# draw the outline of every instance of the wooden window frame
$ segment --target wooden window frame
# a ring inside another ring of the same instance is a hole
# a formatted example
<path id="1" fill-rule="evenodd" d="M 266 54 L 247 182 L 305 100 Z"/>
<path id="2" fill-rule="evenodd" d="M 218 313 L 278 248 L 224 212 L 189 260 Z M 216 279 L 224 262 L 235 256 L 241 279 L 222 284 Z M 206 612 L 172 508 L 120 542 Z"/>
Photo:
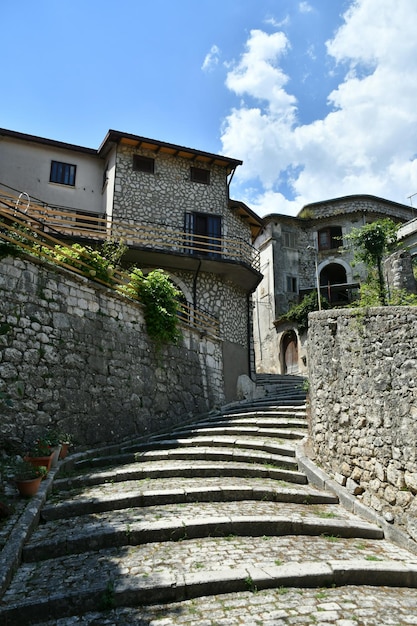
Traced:
<path id="1" fill-rule="evenodd" d="M 208 185 L 210 184 L 210 170 L 203 168 L 196 167 L 192 166 L 190 169 L 190 181 L 198 183 Z"/>
<path id="2" fill-rule="evenodd" d="M 343 246 L 343 242 L 342 237 L 343 235 L 341 226 L 329 226 L 319 230 L 317 233 L 318 249 L 320 251 L 333 250 Z M 323 242 L 323 235 L 325 235 L 327 239 L 326 243 Z"/>
<path id="3" fill-rule="evenodd" d="M 145 173 L 150 174 L 155 174 L 155 160 L 154 158 L 141 155 L 133 155 L 133 170 L 136 171 Z"/>

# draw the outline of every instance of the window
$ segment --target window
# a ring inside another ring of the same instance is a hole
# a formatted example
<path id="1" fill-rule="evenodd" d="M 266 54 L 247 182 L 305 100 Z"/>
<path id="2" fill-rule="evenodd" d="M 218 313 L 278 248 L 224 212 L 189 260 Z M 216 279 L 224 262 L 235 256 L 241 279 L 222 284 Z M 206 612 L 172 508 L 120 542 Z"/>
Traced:
<path id="1" fill-rule="evenodd" d="M 139 155 L 133 155 L 133 171 L 139 171 L 149 173 L 154 173 L 155 165 L 155 160 L 152 158 Z"/>
<path id="2" fill-rule="evenodd" d="M 102 187 L 103 188 L 105 187 L 108 181 L 108 170 L 109 164 L 107 163 L 103 172 Z"/>
<path id="3" fill-rule="evenodd" d="M 221 230 L 221 216 L 211 214 L 197 213 L 185 213 L 185 232 L 191 235 L 187 242 L 186 251 L 192 254 L 213 257 L 219 257 L 222 251 Z"/>
<path id="4" fill-rule="evenodd" d="M 210 170 L 205 169 L 201 168 L 191 167 L 190 170 L 190 178 L 192 182 L 196 182 L 204 184 L 210 184 Z"/>
<path id="5" fill-rule="evenodd" d="M 283 234 L 283 246 L 289 248 L 296 249 L 297 247 L 297 238 L 296 233 L 292 232 L 288 232 L 284 231 Z"/>
<path id="6" fill-rule="evenodd" d="M 342 238 L 342 230 L 340 226 L 334 226 L 330 227 L 324 228 L 318 231 L 318 250 L 326 250 L 335 249 L 341 247 L 343 243 Z"/>
<path id="7" fill-rule="evenodd" d="M 286 278 L 286 291 L 290 293 L 297 293 L 297 278 L 292 276 L 287 275 Z"/>
<path id="8" fill-rule="evenodd" d="M 71 186 L 75 186 L 76 165 L 69 164 L 55 161 L 51 161 L 50 182 L 62 184 Z"/>

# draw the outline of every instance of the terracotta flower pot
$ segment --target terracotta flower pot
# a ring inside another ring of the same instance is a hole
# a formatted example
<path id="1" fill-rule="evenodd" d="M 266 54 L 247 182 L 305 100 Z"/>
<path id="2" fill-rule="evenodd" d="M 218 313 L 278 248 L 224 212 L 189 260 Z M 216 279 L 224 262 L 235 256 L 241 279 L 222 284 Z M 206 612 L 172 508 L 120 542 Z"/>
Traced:
<path id="1" fill-rule="evenodd" d="M 67 442 L 65 442 L 61 444 L 61 449 L 59 457 L 59 459 L 65 459 L 68 453 L 69 445 L 71 445 Z"/>
<path id="2" fill-rule="evenodd" d="M 52 454 L 48 456 L 38 457 L 34 457 L 28 456 L 24 458 L 34 466 L 45 466 L 48 471 L 52 468 L 51 467 L 53 456 L 53 454 Z"/>
<path id="3" fill-rule="evenodd" d="M 20 480 L 17 477 L 15 480 L 15 484 L 21 496 L 26 497 L 31 497 L 37 493 L 40 486 L 42 480 L 42 476 L 30 479 Z"/>

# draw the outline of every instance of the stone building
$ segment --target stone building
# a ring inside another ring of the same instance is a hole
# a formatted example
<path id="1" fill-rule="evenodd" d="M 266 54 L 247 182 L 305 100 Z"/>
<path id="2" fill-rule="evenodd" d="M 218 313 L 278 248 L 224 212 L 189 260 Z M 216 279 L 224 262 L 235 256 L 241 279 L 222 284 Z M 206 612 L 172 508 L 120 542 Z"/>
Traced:
<path id="1" fill-rule="evenodd" d="M 96 219 L 97 239 L 122 237 L 129 247 L 125 263 L 138 265 L 144 272 L 156 268 L 165 269 L 181 292 L 188 316 L 197 315 L 215 320 L 223 347 L 223 363 L 225 400 L 235 398 L 237 378 L 242 374 L 252 375 L 254 371 L 251 295 L 260 281 L 259 254 L 252 244 L 263 222 L 245 204 L 229 199 L 229 184 L 235 170 L 241 164 L 239 160 L 121 132 L 110 130 L 98 150 L 2 129 L 0 133 L 1 186 L 4 192 L 19 195 L 19 208 L 33 201 L 47 210 L 55 210 L 61 221 L 55 221 L 55 229 L 62 227 L 66 212 L 76 215 L 78 238 L 88 243 Z M 90 225 L 81 238 L 81 229 L 86 224 Z"/>
<path id="2" fill-rule="evenodd" d="M 345 236 L 354 228 L 360 227 L 366 223 L 387 217 L 399 222 L 406 222 L 414 216 L 411 207 L 369 195 L 354 195 L 306 205 L 296 217 L 277 214 L 270 214 L 263 218 L 264 225 L 255 242 L 260 254 L 261 263 L 260 268 L 263 278 L 254 295 L 254 339 L 256 366 L 257 371 L 282 374 L 291 373 L 307 373 L 306 334 L 300 334 L 296 325 L 280 320 L 293 304 L 299 303 L 302 297 L 319 286 L 321 298 L 326 298 L 332 307 L 347 306 L 355 298 L 359 281 L 365 277 L 365 269 L 360 265 L 352 265 L 353 253 L 344 246 Z"/>

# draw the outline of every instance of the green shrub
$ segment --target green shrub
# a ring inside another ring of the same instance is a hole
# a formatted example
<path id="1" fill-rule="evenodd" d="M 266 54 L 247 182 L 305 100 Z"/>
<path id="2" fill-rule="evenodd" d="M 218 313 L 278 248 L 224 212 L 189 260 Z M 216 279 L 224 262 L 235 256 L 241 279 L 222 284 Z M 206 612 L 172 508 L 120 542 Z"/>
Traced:
<path id="1" fill-rule="evenodd" d="M 80 271 L 85 275 L 91 278 L 100 280 L 110 285 L 113 284 L 112 276 L 114 271 L 114 266 L 111 261 L 103 256 L 99 251 L 87 246 L 83 246 L 79 244 L 74 244 L 71 246 L 65 246 L 57 245 L 52 249 L 48 249 L 44 248 L 48 255 L 59 262 L 64 263 L 75 268 Z"/>
<path id="2" fill-rule="evenodd" d="M 179 299 L 181 292 L 173 285 L 168 276 L 164 271 L 160 269 L 154 270 L 145 276 L 140 269 L 136 268 L 130 273 L 130 283 L 122 290 L 127 294 L 139 300 L 144 305 L 144 314 L 147 331 L 150 337 L 159 344 L 166 343 L 177 343 L 180 337 L 179 324 L 179 314 L 180 308 Z"/>
<path id="3" fill-rule="evenodd" d="M 280 317 L 279 321 L 289 321 L 297 324 L 298 330 L 302 333 L 306 332 L 308 328 L 308 313 L 318 310 L 318 302 L 317 291 L 315 290 L 304 297 L 300 303 L 292 306 L 286 314 Z M 328 302 L 325 298 L 321 297 L 321 305 L 323 309 L 329 308 Z"/>

